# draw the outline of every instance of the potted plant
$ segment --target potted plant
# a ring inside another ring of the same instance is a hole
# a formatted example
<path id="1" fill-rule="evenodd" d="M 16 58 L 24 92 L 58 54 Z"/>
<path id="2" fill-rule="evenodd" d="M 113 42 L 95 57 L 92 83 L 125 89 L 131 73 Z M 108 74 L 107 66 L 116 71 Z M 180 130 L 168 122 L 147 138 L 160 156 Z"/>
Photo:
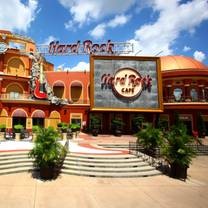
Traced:
<path id="1" fill-rule="evenodd" d="M 112 131 L 115 136 L 121 136 L 122 132 L 122 127 L 124 126 L 124 122 L 120 119 L 118 118 L 114 118 L 116 119 L 112 119 L 111 123 L 112 129 Z"/>
<path id="2" fill-rule="evenodd" d="M 44 179 L 52 179 L 55 175 L 57 166 L 61 163 L 62 160 L 66 153 L 66 151 L 65 147 L 60 144 L 57 140 L 58 136 L 58 132 L 53 129 L 52 127 L 49 127 L 45 129 L 40 127 L 37 133 L 37 138 L 35 142 L 34 148 L 29 152 L 29 157 L 34 158 L 35 160 L 35 166 L 39 168 L 40 170 L 40 177 Z"/>
<path id="3" fill-rule="evenodd" d="M 152 124 L 148 123 L 144 123 L 143 126 L 144 128 L 136 134 L 137 138 L 137 143 L 141 144 L 143 146 L 144 150 L 145 153 L 152 156 L 155 156 L 156 150 L 156 148 L 161 146 L 163 142 L 163 135 L 161 130 L 156 128 L 152 127 Z"/>
<path id="4" fill-rule="evenodd" d="M 138 116 L 134 118 L 133 117 L 132 123 L 133 129 L 135 133 L 139 131 L 143 128 L 144 117 L 141 115 L 142 116 Z"/>
<path id="5" fill-rule="evenodd" d="M 15 125 L 14 124 L 15 135 L 15 139 L 16 141 L 20 141 L 21 132 L 24 128 L 23 125 L 19 124 Z"/>
<path id="6" fill-rule="evenodd" d="M 80 124 L 75 123 L 71 123 L 69 126 L 70 130 L 71 128 L 73 140 L 74 139 L 77 137 L 78 133 L 79 130 L 80 132 Z"/>
<path id="7" fill-rule="evenodd" d="M 64 122 L 61 122 L 57 124 L 57 125 L 60 130 L 62 134 L 62 138 L 63 140 L 67 140 L 67 134 L 68 124 Z"/>
<path id="8" fill-rule="evenodd" d="M 97 136 L 99 131 L 100 125 L 100 120 L 97 116 L 91 115 L 90 118 L 90 128 L 93 136 Z"/>
<path id="9" fill-rule="evenodd" d="M 181 123 L 178 124 L 173 126 L 172 126 L 169 132 L 166 134 L 165 138 L 166 142 L 162 149 L 162 153 L 170 165 L 170 176 L 176 178 L 186 179 L 187 177 L 187 169 L 191 163 L 192 159 L 195 155 L 194 149 L 193 148 L 190 144 L 194 141 L 193 137 L 187 134 L 187 130 L 185 125 Z"/>
<path id="10" fill-rule="evenodd" d="M 3 140 L 5 136 L 6 125 L 4 124 L 0 124 L 0 140 Z"/>

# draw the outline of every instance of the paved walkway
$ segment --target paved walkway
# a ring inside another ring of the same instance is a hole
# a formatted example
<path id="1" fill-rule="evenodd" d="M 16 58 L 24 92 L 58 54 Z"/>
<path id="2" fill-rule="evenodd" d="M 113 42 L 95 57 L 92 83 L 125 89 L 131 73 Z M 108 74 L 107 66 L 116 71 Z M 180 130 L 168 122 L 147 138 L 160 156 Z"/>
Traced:
<path id="1" fill-rule="evenodd" d="M 195 159 L 193 164 L 189 170 L 188 169 L 189 179 L 185 182 L 170 178 L 164 175 L 144 178 L 120 178 L 97 178 L 63 175 L 53 181 L 44 182 L 33 178 L 30 173 L 23 173 L 0 176 L 0 208 L 55 208 L 59 207 L 64 208 L 142 208 L 148 208 L 152 207 L 157 208 L 208 208 L 208 202 L 207 198 L 208 194 L 208 156 L 202 156 Z"/>
<path id="2" fill-rule="evenodd" d="M 129 150 L 122 150 L 118 149 L 111 150 L 97 146 L 97 144 L 107 143 L 116 144 L 114 143 L 124 144 L 128 144 L 130 140 L 131 141 L 135 141 L 137 139 L 133 136 L 128 135 L 128 136 L 117 137 L 110 135 L 101 135 L 97 137 L 94 137 L 90 135 L 82 133 L 80 133 L 78 138 L 77 138 L 73 140 L 69 140 L 69 151 L 73 153 L 88 154 L 110 154 L 108 155 L 117 154 L 127 154 Z M 9 151 L 10 151 L 31 150 L 33 147 L 33 143 L 29 141 L 1 141 L 0 144 L 0 152 Z"/>

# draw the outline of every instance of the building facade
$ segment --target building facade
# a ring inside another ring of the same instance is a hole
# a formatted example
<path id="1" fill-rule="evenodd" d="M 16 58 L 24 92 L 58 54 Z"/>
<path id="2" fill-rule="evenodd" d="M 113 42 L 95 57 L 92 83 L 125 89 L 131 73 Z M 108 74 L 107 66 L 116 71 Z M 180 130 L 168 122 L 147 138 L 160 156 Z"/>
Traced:
<path id="1" fill-rule="evenodd" d="M 161 73 L 162 94 L 160 102 L 162 103 L 164 109 L 160 112 L 138 111 L 133 110 L 113 111 L 107 111 L 103 110 L 97 111 L 92 111 L 90 104 L 90 72 L 86 71 L 79 71 L 75 72 L 54 70 L 54 66 L 43 58 L 34 57 L 36 46 L 34 41 L 29 38 L 10 33 L 9 31 L 0 31 L 0 124 L 5 124 L 8 131 L 14 128 L 14 124 L 22 124 L 27 131 L 31 131 L 33 125 L 37 125 L 45 127 L 52 126 L 56 128 L 58 122 L 75 123 L 79 123 L 83 129 L 89 126 L 89 117 L 93 114 L 100 118 L 101 122 L 100 133 L 111 133 L 111 120 L 114 118 L 121 118 L 125 123 L 123 127 L 124 132 L 129 134 L 133 132 L 134 128 L 133 119 L 138 116 L 143 116 L 145 121 L 156 123 L 158 117 L 171 125 L 173 121 L 174 112 L 177 111 L 181 120 L 186 124 L 190 133 L 194 130 L 197 130 L 197 114 L 200 112 L 205 122 L 208 130 L 208 67 L 201 63 L 189 57 L 179 56 L 168 56 L 160 57 Z M 40 88 L 42 83 L 44 88 L 48 88 L 45 92 Z M 38 74 L 34 71 L 36 66 L 38 66 Z M 53 92 L 49 92 L 54 96 L 49 95 L 48 90 Z M 55 96 L 56 101 L 53 101 Z"/>

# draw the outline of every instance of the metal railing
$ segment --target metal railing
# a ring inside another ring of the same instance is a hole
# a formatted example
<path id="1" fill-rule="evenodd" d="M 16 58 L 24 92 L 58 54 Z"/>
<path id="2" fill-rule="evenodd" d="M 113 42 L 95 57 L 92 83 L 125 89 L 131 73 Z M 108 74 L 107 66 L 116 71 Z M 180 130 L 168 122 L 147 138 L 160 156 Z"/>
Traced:
<path id="1" fill-rule="evenodd" d="M 183 96 L 179 98 L 177 98 L 174 96 L 169 96 L 167 97 L 163 97 L 163 101 L 166 103 L 174 103 L 189 102 L 208 102 L 208 98 L 202 97 L 193 98 L 190 96 Z"/>

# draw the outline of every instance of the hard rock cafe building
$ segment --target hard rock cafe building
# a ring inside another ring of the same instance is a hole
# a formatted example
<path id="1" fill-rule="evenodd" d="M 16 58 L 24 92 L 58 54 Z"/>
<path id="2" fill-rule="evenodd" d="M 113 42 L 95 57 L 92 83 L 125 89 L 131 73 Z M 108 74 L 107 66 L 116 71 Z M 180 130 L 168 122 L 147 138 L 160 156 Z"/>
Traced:
<path id="1" fill-rule="evenodd" d="M 197 113 L 200 112 L 205 122 L 208 130 L 208 67 L 192 58 L 183 56 L 143 57 L 103 56 L 91 56 L 90 61 L 90 72 L 86 71 L 75 72 L 55 70 L 53 65 L 40 56 L 35 54 L 36 50 L 35 42 L 32 39 L 14 34 L 8 31 L 0 30 L 0 124 L 5 124 L 7 131 L 12 130 L 15 124 L 22 124 L 26 130 L 31 131 L 33 125 L 38 125 L 44 127 L 52 126 L 56 128 L 58 122 L 75 123 L 80 123 L 83 129 L 88 127 L 90 114 L 95 114 L 100 118 L 101 122 L 100 133 L 106 134 L 111 132 L 111 120 L 118 117 L 124 121 L 123 132 L 129 134 L 133 132 L 133 118 L 142 115 L 146 121 L 155 123 L 157 116 L 166 121 L 170 125 L 172 125 L 174 112 L 177 111 L 181 120 L 187 125 L 189 132 L 197 129 Z"/>

